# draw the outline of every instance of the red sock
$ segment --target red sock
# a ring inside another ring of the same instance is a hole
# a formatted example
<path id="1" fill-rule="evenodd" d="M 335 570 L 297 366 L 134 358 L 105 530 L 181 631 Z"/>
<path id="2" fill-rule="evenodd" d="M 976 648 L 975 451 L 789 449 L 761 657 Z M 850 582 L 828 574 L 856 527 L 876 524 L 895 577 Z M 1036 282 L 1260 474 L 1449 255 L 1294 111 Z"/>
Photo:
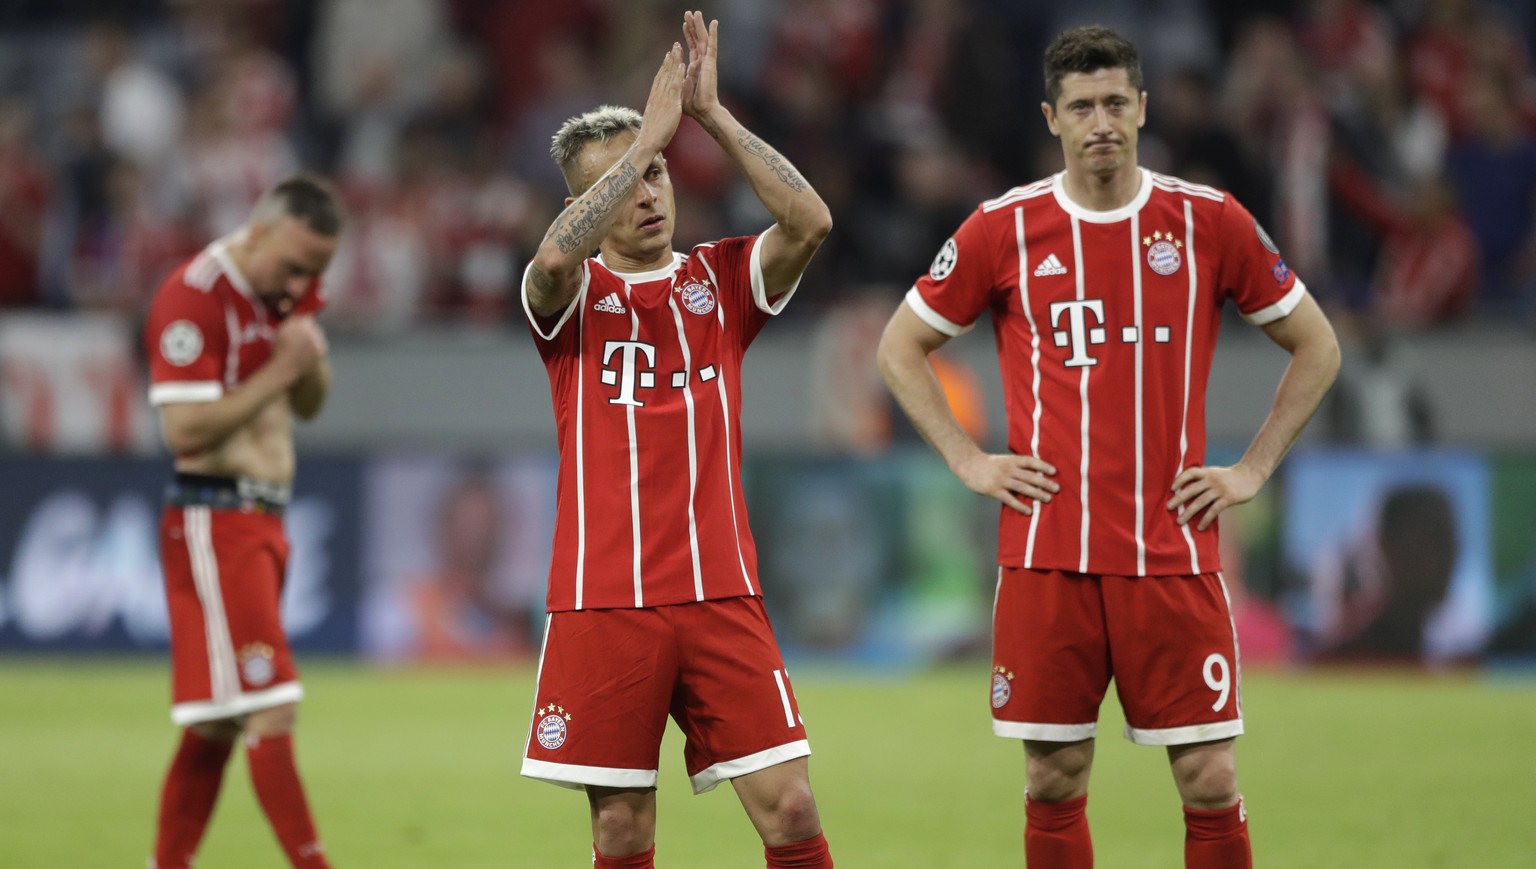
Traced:
<path id="1" fill-rule="evenodd" d="M 1026 795 L 1026 813 L 1025 846 L 1026 864 L 1037 869 L 1093 869 L 1093 851 L 1086 809 L 1087 794 L 1077 798 L 1053 803 L 1037 801 Z"/>
<path id="2" fill-rule="evenodd" d="M 247 736 L 246 752 L 249 771 L 258 800 L 291 864 L 298 869 L 329 869 L 294 761 L 292 734 L 273 736 Z"/>
<path id="3" fill-rule="evenodd" d="M 654 869 L 655 845 L 643 852 L 624 857 L 609 857 L 600 853 L 594 843 L 593 847 L 594 863 L 594 869 Z"/>
<path id="4" fill-rule="evenodd" d="M 1189 869 L 1250 869 L 1253 865 L 1246 813 L 1240 796 L 1238 802 L 1230 808 L 1217 811 L 1204 811 L 1184 808 L 1186 832 L 1185 847 L 1185 866 Z"/>
<path id="5" fill-rule="evenodd" d="M 766 869 L 830 869 L 834 866 L 828 845 L 823 833 L 819 832 L 815 837 L 778 846 L 765 846 Z"/>
<path id="6" fill-rule="evenodd" d="M 232 743 L 208 740 L 189 728 L 183 731 L 183 735 L 164 782 L 161 795 L 153 865 L 159 869 L 183 869 L 190 866 L 216 802 Z"/>

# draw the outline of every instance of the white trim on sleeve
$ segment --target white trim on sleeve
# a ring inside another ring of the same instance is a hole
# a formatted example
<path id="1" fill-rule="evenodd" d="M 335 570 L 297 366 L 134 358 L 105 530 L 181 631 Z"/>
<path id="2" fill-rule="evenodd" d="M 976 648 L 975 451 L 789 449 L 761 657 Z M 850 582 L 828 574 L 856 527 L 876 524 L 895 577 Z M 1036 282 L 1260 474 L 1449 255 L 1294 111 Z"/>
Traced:
<path id="1" fill-rule="evenodd" d="M 580 790 L 588 785 L 619 788 L 654 788 L 657 780 L 657 770 L 612 768 L 566 764 L 531 759 L 524 757 L 520 772 L 522 776 L 545 782 L 566 788 Z"/>
<path id="2" fill-rule="evenodd" d="M 797 276 L 794 282 L 774 303 L 770 304 L 767 297 L 767 291 L 761 265 L 761 244 L 766 235 L 776 229 L 776 224 L 758 236 L 753 244 L 750 255 L 750 277 L 754 300 L 758 308 L 769 315 L 776 315 L 780 313 L 797 290 L 803 275 Z"/>
<path id="3" fill-rule="evenodd" d="M 257 711 L 300 701 L 304 695 L 300 682 L 289 682 L 258 692 L 239 693 L 224 702 L 198 701 L 175 704 L 171 711 L 172 722 L 179 726 L 236 717 Z"/>
<path id="4" fill-rule="evenodd" d="M 922 297 L 915 285 L 906 294 L 905 301 L 919 318 L 928 325 L 938 331 L 951 337 L 958 337 L 974 328 L 974 323 L 965 325 L 956 324 L 936 312 Z"/>
<path id="5" fill-rule="evenodd" d="M 1096 734 L 1096 721 L 1080 724 L 1047 724 L 1006 721 L 993 718 L 993 732 L 997 737 L 1059 742 L 1074 742 L 1094 738 Z"/>
<path id="6" fill-rule="evenodd" d="M 524 272 L 520 287 L 520 298 L 525 315 L 536 333 L 546 341 L 552 341 L 585 296 L 590 279 L 590 271 L 587 262 L 583 261 L 581 286 L 547 335 L 541 327 L 538 316 L 530 309 L 527 293 L 528 274 L 534 264 L 531 260 Z"/>
<path id="7" fill-rule="evenodd" d="M 170 381 L 151 384 L 149 391 L 149 402 L 153 406 L 177 403 L 203 403 L 217 401 L 224 393 L 222 384 L 216 380 L 210 381 Z"/>
<path id="8" fill-rule="evenodd" d="M 1301 279 L 1297 278 L 1292 289 L 1278 302 L 1252 313 L 1242 313 L 1243 318 L 1252 325 L 1262 326 L 1288 316 L 1299 304 L 1308 291 Z"/>
<path id="9" fill-rule="evenodd" d="M 1137 745 L 1167 746 L 1188 744 L 1220 740 L 1235 737 L 1245 733 L 1242 718 L 1232 720 L 1177 728 L 1157 729 L 1136 729 L 1127 724 L 1124 729 L 1125 738 Z"/>
<path id="10" fill-rule="evenodd" d="M 798 740 L 741 758 L 715 764 L 690 777 L 693 790 L 696 795 L 711 791 L 721 782 L 762 770 L 801 757 L 809 756 L 811 751 L 807 740 Z"/>

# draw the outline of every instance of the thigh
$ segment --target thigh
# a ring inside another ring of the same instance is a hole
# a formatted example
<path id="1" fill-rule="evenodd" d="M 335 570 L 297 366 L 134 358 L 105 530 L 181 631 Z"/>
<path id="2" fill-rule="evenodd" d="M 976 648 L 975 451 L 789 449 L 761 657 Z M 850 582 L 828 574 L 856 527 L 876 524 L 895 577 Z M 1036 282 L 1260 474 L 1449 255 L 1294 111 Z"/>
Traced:
<path id="1" fill-rule="evenodd" d="M 625 789 L 654 787 L 668 707 L 677 677 L 677 651 L 673 626 L 655 609 L 558 611 L 549 616 L 540 660 L 534 707 L 521 774 L 567 787 L 596 786 Z"/>
<path id="2" fill-rule="evenodd" d="M 790 679 L 760 597 L 739 597 L 666 607 L 675 621 L 683 649 L 678 687 L 670 711 L 686 737 L 685 762 L 696 794 L 713 789 L 719 782 L 761 770 L 811 753 Z"/>
<path id="3" fill-rule="evenodd" d="M 1000 574 L 994 613 L 993 663 L 990 693 L 994 732 L 999 736 L 1051 742 L 1072 742 L 1095 737 L 1098 710 L 1109 684 L 1110 670 L 1099 578 L 1091 575 L 1003 567 Z"/>
<path id="4" fill-rule="evenodd" d="M 1230 738 L 1242 733 L 1238 649 L 1227 596 L 1220 575 L 1212 573 L 1189 576 L 1133 577 L 1105 577 L 1104 595 L 1116 687 L 1126 716 L 1126 737 L 1139 744 L 1176 745 Z"/>

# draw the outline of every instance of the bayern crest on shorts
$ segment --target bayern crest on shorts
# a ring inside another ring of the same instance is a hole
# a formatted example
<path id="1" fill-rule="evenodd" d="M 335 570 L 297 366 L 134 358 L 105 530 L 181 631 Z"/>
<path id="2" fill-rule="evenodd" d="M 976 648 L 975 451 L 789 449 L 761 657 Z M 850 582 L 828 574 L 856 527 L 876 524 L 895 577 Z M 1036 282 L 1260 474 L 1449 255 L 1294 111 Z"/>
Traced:
<path id="1" fill-rule="evenodd" d="M 707 284 L 696 281 L 691 281 L 678 289 L 683 304 L 690 312 L 700 315 L 708 314 L 714 310 L 715 304 L 715 298 Z"/>
<path id="2" fill-rule="evenodd" d="M 1148 246 L 1147 261 L 1150 268 L 1159 275 L 1168 276 L 1178 271 L 1182 263 L 1182 241 L 1175 239 L 1173 232 L 1156 231 L 1152 236 L 1143 239 L 1143 245 Z"/>
<path id="3" fill-rule="evenodd" d="M 242 675 L 246 683 L 254 687 L 264 686 L 272 680 L 275 674 L 274 658 L 275 652 L 272 646 L 258 642 L 246 645 L 238 654 Z"/>
<path id="4" fill-rule="evenodd" d="M 536 711 L 541 717 L 535 727 L 535 735 L 539 743 L 544 749 L 552 751 L 560 748 L 565 742 L 569 733 L 569 722 L 572 716 L 561 707 L 552 705 L 540 708 Z"/>
<path id="5" fill-rule="evenodd" d="M 1011 698 L 1011 681 L 1014 677 L 1013 673 L 1008 671 L 1005 667 L 997 666 L 993 668 L 991 692 L 991 707 L 998 710 L 1008 703 Z"/>

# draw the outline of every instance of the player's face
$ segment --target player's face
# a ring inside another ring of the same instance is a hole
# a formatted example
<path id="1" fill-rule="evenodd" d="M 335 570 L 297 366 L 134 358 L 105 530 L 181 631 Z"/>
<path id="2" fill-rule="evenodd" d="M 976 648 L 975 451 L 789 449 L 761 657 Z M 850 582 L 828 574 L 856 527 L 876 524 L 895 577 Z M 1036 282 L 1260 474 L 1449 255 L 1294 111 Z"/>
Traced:
<path id="1" fill-rule="evenodd" d="M 626 201 L 619 205 L 616 219 L 603 241 L 602 247 L 639 264 L 659 263 L 671 254 L 675 214 L 674 193 L 664 158 L 658 155 L 646 170 Z M 589 143 L 577 157 L 586 190 L 624 156 L 636 138 L 635 133 L 625 132 L 601 143 Z"/>
<path id="2" fill-rule="evenodd" d="M 282 308 L 288 308 L 312 288 L 315 280 L 325 270 L 336 250 L 338 238 L 317 233 L 301 221 L 291 217 L 285 217 L 270 225 L 255 224 L 251 228 L 245 270 L 254 292 L 265 301 Z"/>
<path id="3" fill-rule="evenodd" d="M 1060 138 L 1068 168 L 1104 176 L 1111 175 L 1126 167 L 1135 167 L 1138 132 L 1145 120 L 1146 95 L 1132 86 L 1125 68 L 1099 69 L 1091 73 L 1069 73 L 1061 79 L 1061 93 L 1055 104 L 1042 103 L 1042 110 L 1052 133 Z"/>

